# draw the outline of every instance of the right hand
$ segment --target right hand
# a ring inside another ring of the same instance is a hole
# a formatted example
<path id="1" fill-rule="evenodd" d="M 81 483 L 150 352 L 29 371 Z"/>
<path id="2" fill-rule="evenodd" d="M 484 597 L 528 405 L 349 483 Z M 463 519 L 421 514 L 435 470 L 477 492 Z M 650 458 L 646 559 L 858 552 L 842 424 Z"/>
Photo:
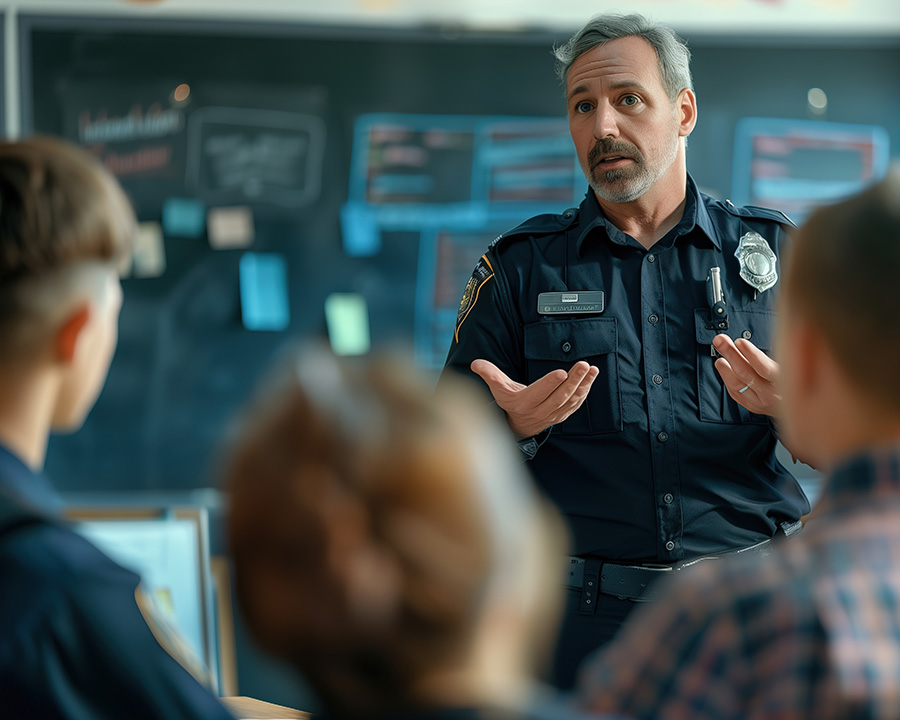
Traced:
<path id="1" fill-rule="evenodd" d="M 520 439 L 536 435 L 551 425 L 561 422 L 567 418 L 581 406 L 587 395 L 594 380 L 599 375 L 599 369 L 583 361 L 576 362 L 569 371 L 558 369 L 551 372 L 527 386 L 512 380 L 495 365 L 487 360 L 478 359 L 471 362 L 470 369 L 485 381 L 498 405 L 506 412 L 510 428 Z"/>

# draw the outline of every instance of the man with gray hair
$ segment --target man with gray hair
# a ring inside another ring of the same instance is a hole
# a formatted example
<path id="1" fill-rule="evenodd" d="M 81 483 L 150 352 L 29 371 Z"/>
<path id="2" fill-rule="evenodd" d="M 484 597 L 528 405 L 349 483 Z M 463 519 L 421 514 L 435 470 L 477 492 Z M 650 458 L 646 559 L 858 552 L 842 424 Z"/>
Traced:
<path id="1" fill-rule="evenodd" d="M 778 366 L 768 358 L 781 253 L 790 221 L 780 212 L 720 202 L 701 193 L 686 169 L 686 140 L 697 122 L 697 104 L 690 75 L 688 47 L 672 30 L 637 15 L 597 15 L 556 52 L 576 154 L 590 186 L 582 205 L 558 215 L 539 215 L 498 238 L 483 255 L 465 289 L 445 370 L 475 373 L 485 382 L 507 419 L 538 482 L 567 516 L 575 549 L 568 561 L 568 607 L 555 661 L 554 683 L 569 688 L 581 658 L 612 638 L 636 603 L 655 599 L 654 580 L 706 557 L 764 547 L 776 534 L 794 534 L 810 506 L 796 480 L 775 458 L 777 438 L 773 422 L 781 404 L 773 383 Z"/>

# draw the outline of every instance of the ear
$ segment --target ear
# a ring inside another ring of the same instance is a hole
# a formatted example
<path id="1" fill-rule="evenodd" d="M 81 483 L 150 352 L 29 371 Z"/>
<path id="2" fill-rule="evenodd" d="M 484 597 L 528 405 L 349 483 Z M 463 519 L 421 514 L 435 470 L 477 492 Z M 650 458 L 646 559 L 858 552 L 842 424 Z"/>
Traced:
<path id="1" fill-rule="evenodd" d="M 682 90 L 675 103 L 679 119 L 679 137 L 686 137 L 690 135 L 696 125 L 697 119 L 697 108 L 696 97 L 693 91 L 689 89 Z"/>
<path id="2" fill-rule="evenodd" d="M 823 382 L 825 369 L 824 365 L 830 357 L 827 349 L 820 335 L 805 318 L 795 324 L 793 330 L 793 346 L 797 391 L 806 397 L 815 396 L 819 391 Z"/>
<path id="3" fill-rule="evenodd" d="M 91 307 L 87 303 L 77 307 L 67 315 L 65 319 L 56 332 L 54 338 L 54 348 L 56 359 L 62 363 L 69 364 L 73 361 L 77 347 L 78 341 L 81 336 L 91 317 Z"/>

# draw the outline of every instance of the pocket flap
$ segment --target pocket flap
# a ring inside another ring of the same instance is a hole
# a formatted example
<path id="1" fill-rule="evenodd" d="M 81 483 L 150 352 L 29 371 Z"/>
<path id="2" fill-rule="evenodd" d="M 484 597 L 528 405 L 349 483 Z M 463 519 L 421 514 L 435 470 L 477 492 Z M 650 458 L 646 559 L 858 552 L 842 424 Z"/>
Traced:
<path id="1" fill-rule="evenodd" d="M 617 350 L 617 327 L 615 318 L 586 318 L 573 320 L 550 320 L 526 325 L 524 329 L 524 354 L 527 359 L 553 360 L 567 362 L 574 362 L 580 359 L 607 354 Z"/>
<path id="2" fill-rule="evenodd" d="M 745 338 L 761 349 L 766 350 L 770 349 L 776 314 L 770 311 L 753 311 L 729 309 L 729 327 L 727 331 L 721 331 L 707 327 L 709 320 L 709 312 L 707 308 L 695 309 L 695 325 L 696 339 L 699 344 L 710 345 L 717 334 L 723 333 L 729 335 L 732 339 Z"/>

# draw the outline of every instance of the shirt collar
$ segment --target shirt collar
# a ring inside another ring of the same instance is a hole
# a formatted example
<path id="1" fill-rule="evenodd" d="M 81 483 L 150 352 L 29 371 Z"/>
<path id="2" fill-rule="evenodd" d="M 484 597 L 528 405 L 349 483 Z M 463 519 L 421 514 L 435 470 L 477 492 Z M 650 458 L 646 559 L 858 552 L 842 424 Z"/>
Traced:
<path id="1" fill-rule="evenodd" d="M 34 472 L 19 458 L 0 444 L 0 490 L 43 512 L 58 514 L 63 505 L 61 498 L 53 488 L 48 479 L 43 474 Z"/>
<path id="2" fill-rule="evenodd" d="M 873 449 L 850 458 L 836 465 L 824 480 L 822 493 L 817 508 L 817 516 L 840 516 L 860 507 L 883 506 L 900 502 L 900 444 L 895 446 Z"/>
<path id="3" fill-rule="evenodd" d="M 677 235 L 683 235 L 690 232 L 696 227 L 707 237 L 717 250 L 721 251 L 721 245 L 707 207 L 692 177 L 688 173 L 686 181 L 686 202 L 683 217 L 672 231 Z M 598 227 L 604 228 L 609 239 L 618 244 L 631 244 L 629 237 L 608 221 L 592 189 L 589 188 L 581 207 L 582 217 L 582 230 L 576 242 L 576 251 L 580 257 L 583 253 L 583 245 L 588 235 Z"/>
<path id="4" fill-rule="evenodd" d="M 826 481 L 826 490 L 829 495 L 836 496 L 849 494 L 886 493 L 896 493 L 900 497 L 900 446 L 896 446 L 858 455 L 836 466 Z"/>

